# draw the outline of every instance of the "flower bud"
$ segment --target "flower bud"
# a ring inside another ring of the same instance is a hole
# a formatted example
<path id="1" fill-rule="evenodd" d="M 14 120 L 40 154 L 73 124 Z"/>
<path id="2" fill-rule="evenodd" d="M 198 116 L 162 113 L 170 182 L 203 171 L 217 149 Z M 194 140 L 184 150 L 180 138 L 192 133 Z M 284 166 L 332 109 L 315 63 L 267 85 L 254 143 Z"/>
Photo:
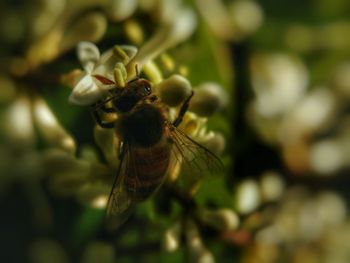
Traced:
<path id="1" fill-rule="evenodd" d="M 329 139 L 325 140 L 316 142 L 311 145 L 310 154 L 310 164 L 312 169 L 317 173 L 324 176 L 335 175 L 337 171 L 344 167 L 345 159 L 341 148 L 341 144 L 337 140 L 333 139 Z"/>
<path id="2" fill-rule="evenodd" d="M 205 21 L 209 28 L 213 31 L 215 35 L 223 39 L 228 40 L 232 40 L 233 36 L 234 29 L 231 22 L 229 14 L 227 10 L 222 1 L 204 0 L 196 0 L 195 2 L 198 9 Z"/>
<path id="3" fill-rule="evenodd" d="M 86 41 L 96 42 L 102 38 L 105 33 L 107 29 L 107 21 L 104 15 L 95 11 L 94 13 L 89 13 L 81 18 L 66 31 L 60 44 L 59 43 L 61 52 L 63 52 L 72 48 L 78 43 L 83 40 Z"/>
<path id="4" fill-rule="evenodd" d="M 188 135 L 193 137 L 197 135 L 203 126 L 206 122 L 206 119 L 198 118 L 199 117 L 195 114 L 191 112 L 187 112 L 184 117 L 182 122 L 179 127 L 180 127 L 182 131 L 186 133 Z"/>
<path id="5" fill-rule="evenodd" d="M 239 219 L 237 215 L 233 210 L 229 209 L 221 208 L 223 209 L 213 210 L 213 211 L 206 209 L 201 210 L 198 212 L 198 216 L 201 221 L 221 231 L 228 231 L 237 229 L 237 228 L 239 224 Z"/>
<path id="6" fill-rule="evenodd" d="M 111 187 L 105 184 L 99 183 L 87 183 L 80 188 L 77 193 L 77 197 L 80 202 L 85 205 L 88 205 L 94 208 L 104 209 L 107 205 L 108 199 L 111 191 Z"/>
<path id="7" fill-rule="evenodd" d="M 217 132 L 213 132 L 209 134 L 212 136 L 209 136 L 203 140 L 199 140 L 200 143 L 212 152 L 217 155 L 220 155 L 223 151 L 225 148 L 226 143 L 225 138 L 223 135 L 223 134 Z"/>
<path id="8" fill-rule="evenodd" d="M 186 223 L 186 237 L 187 245 L 189 253 L 189 262 L 208 263 L 215 262 L 215 260 L 211 252 L 203 245 L 202 240 L 197 227 L 193 221 L 189 219 Z"/>
<path id="9" fill-rule="evenodd" d="M 74 140 L 71 136 L 60 124 L 44 100 L 40 98 L 36 98 L 34 102 L 34 115 L 36 123 L 40 132 L 49 144 L 50 144 L 66 151 L 70 153 L 75 153 L 76 149 L 76 144 Z"/>
<path id="10" fill-rule="evenodd" d="M 238 186 L 236 190 L 235 201 L 235 205 L 238 211 L 243 214 L 247 214 L 254 211 L 258 206 L 260 202 L 260 195 L 259 188 L 256 182 L 257 181 L 255 181 L 251 179 L 247 179 L 249 180 L 242 181 Z"/>
<path id="11" fill-rule="evenodd" d="M 243 38 L 252 34 L 261 26 L 264 18 L 263 12 L 261 8 L 255 1 L 251 1 L 239 0 L 240 1 L 235 1 L 230 4 L 229 9 L 230 17 L 236 34 L 235 38 Z"/>
<path id="12" fill-rule="evenodd" d="M 182 225 L 180 221 L 178 221 L 168 229 L 166 231 L 164 234 L 163 239 L 163 247 L 166 251 L 171 252 L 172 252 L 178 249 L 180 243 L 181 237 L 181 235 Z"/>
<path id="13" fill-rule="evenodd" d="M 55 29 L 46 34 L 34 42 L 29 47 L 26 53 L 26 59 L 29 68 L 34 68 L 42 64 L 53 60 L 59 55 L 60 51 L 60 42 L 62 39 L 62 30 Z"/>
<path id="14" fill-rule="evenodd" d="M 154 5 L 152 14 L 159 23 L 163 24 L 167 23 L 171 23 L 176 17 L 181 9 L 181 1 L 183 0 L 173 0 L 171 1 L 155 1 L 155 5 Z"/>
<path id="15" fill-rule="evenodd" d="M 261 115 L 266 117 L 273 118 L 289 112 L 301 108 L 300 102 L 305 99 L 305 94 L 308 84 L 308 73 L 306 67 L 298 57 L 288 55 L 281 53 L 273 53 L 275 54 L 263 55 L 257 55 L 252 58 L 251 68 L 252 72 L 252 87 L 255 94 L 254 109 Z M 289 120 L 287 121 L 292 123 L 292 127 L 299 127 L 293 121 Z"/>
<path id="16" fill-rule="evenodd" d="M 168 174 L 167 179 L 171 182 L 169 183 L 174 183 L 177 179 L 181 172 L 182 164 L 180 161 L 173 161 L 175 162 L 171 164 Z"/>
<path id="17" fill-rule="evenodd" d="M 175 74 L 170 77 L 166 79 L 161 82 L 155 87 L 159 93 L 159 95 L 162 101 L 166 104 L 171 107 L 175 107 L 181 104 L 184 100 L 190 96 L 192 90 L 191 85 L 187 79 L 179 75 Z"/>
<path id="18" fill-rule="evenodd" d="M 178 12 L 175 17 L 171 22 L 164 24 L 152 38 L 148 42 L 143 45 L 138 54 L 134 57 L 134 62 L 139 64 L 141 67 L 150 60 L 151 60 L 163 52 L 167 49 L 172 47 L 183 41 L 189 37 L 193 32 L 197 24 L 196 17 L 194 13 L 191 9 L 183 9 Z"/>
<path id="19" fill-rule="evenodd" d="M 210 116 L 224 106 L 227 102 L 227 96 L 219 85 L 215 83 L 204 83 L 194 90 L 195 92 L 190 104 L 189 110 L 193 112 L 202 117 L 206 117 Z"/>
<path id="20" fill-rule="evenodd" d="M 57 21 L 60 21 L 65 15 L 65 9 L 68 3 L 64 0 L 45 0 L 40 2 L 39 7 L 36 2 L 36 8 L 28 8 L 29 13 L 31 21 L 28 26 L 31 27 L 31 33 L 33 38 L 37 38 L 43 35 L 53 29 L 57 25 Z"/>
<path id="21" fill-rule="evenodd" d="M 118 159 L 119 161 L 118 155 L 118 151 L 117 146 L 119 141 L 118 140 L 113 129 L 106 129 L 99 127 L 101 126 L 96 125 L 94 131 L 94 137 L 97 144 L 102 151 L 106 159 L 110 165 L 114 165 L 118 164 Z"/>
<path id="22" fill-rule="evenodd" d="M 184 8 L 178 12 L 177 16 L 173 18 L 173 23 L 170 27 L 169 38 L 167 39 L 166 48 L 169 48 L 174 46 L 190 37 L 194 31 L 197 25 L 197 19 L 195 14 L 192 9 L 188 8 Z"/>
<path id="23" fill-rule="evenodd" d="M 284 183 L 280 175 L 274 172 L 267 172 L 262 176 L 261 181 L 261 191 L 262 199 L 265 201 L 276 201 L 282 196 L 284 189 Z"/>
<path id="24" fill-rule="evenodd" d="M 190 257 L 190 262 L 201 263 L 214 263 L 215 261 L 213 254 L 206 248 L 205 247 L 201 247 L 203 248 L 191 250 Z"/>
<path id="25" fill-rule="evenodd" d="M 9 107 L 5 113 L 5 118 L 4 123 L 7 123 L 4 127 L 6 137 L 11 141 L 9 142 L 16 144 L 16 145 L 29 146 L 33 145 L 35 141 L 34 129 L 32 121 L 31 108 L 31 103 L 28 97 L 21 96 L 14 101 Z"/>
<path id="26" fill-rule="evenodd" d="M 125 22 L 124 26 L 124 30 L 127 37 L 130 41 L 131 43 L 136 45 L 139 46 L 144 42 L 144 38 L 145 38 L 143 30 L 140 24 L 133 20 L 129 20 Z"/>
<path id="27" fill-rule="evenodd" d="M 186 234 L 186 239 L 187 243 L 190 248 L 198 248 L 203 246 L 201 237 L 200 236 L 199 231 L 197 226 L 192 220 L 188 219 L 186 222 L 185 228 Z"/>
<path id="28" fill-rule="evenodd" d="M 108 4 L 106 9 L 107 13 L 112 20 L 115 21 L 120 21 L 124 20 L 133 14 L 137 8 L 138 2 L 137 0 L 109 0 L 109 4 Z"/>
<path id="29" fill-rule="evenodd" d="M 347 220 L 347 210 L 346 203 L 337 193 L 329 191 L 323 191 L 317 195 L 316 200 L 317 214 L 321 221 L 325 224 L 329 226 L 338 226 Z"/>

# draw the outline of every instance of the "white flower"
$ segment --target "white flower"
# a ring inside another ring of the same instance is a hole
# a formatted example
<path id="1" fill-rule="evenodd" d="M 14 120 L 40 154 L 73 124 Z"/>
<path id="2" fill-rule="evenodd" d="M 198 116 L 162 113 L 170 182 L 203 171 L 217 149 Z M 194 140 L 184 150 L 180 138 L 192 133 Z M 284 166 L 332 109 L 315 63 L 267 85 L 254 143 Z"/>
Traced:
<path id="1" fill-rule="evenodd" d="M 122 62 L 125 66 L 134 57 L 137 52 L 137 48 L 133 46 L 128 46 L 126 45 L 117 47 L 126 55 L 124 58 L 116 54 L 116 47 L 105 52 L 101 56 L 97 46 L 90 42 L 80 42 L 77 48 L 78 57 L 85 71 L 85 73 L 75 86 L 69 98 L 69 101 L 74 104 L 81 105 L 90 105 L 94 103 L 99 99 L 110 89 L 114 87 L 114 83 L 107 80 L 108 79 L 113 80 L 113 69 L 118 62 Z M 106 81 L 102 81 L 100 78 L 96 78 L 96 76 L 100 76 L 105 77 Z"/>

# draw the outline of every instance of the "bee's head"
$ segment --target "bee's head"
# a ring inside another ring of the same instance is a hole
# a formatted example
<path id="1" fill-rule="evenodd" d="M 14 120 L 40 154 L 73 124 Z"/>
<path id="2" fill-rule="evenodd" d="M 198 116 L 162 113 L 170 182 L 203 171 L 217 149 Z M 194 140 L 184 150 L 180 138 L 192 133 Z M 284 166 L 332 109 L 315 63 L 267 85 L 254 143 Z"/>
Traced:
<path id="1" fill-rule="evenodd" d="M 136 78 L 138 79 L 133 80 L 128 83 L 127 84 L 122 93 L 119 97 L 114 100 L 114 106 L 121 112 L 125 112 L 123 113 L 130 111 L 139 101 L 148 96 L 152 93 L 151 83 L 148 80 L 140 78 Z"/>
<path id="2" fill-rule="evenodd" d="M 129 82 L 126 88 L 127 88 L 129 93 L 135 94 L 137 97 L 141 99 L 151 94 L 152 92 L 151 84 L 148 80 L 139 78 L 141 79 L 136 79 Z"/>

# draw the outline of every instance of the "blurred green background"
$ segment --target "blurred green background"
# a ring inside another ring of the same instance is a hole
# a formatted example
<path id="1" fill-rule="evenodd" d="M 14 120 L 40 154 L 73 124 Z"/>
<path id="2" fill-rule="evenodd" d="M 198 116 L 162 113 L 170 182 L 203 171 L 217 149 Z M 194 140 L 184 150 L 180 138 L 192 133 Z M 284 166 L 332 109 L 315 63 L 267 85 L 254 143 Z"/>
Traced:
<path id="1" fill-rule="evenodd" d="M 243 0 L 131 1 L 75 1 L 71 3 L 56 0 L 12 1 L 0 2 L 0 58 L 0 118 L 2 124 L 0 130 L 0 258 L 5 262 L 275 262 L 350 262 L 350 223 L 349 219 L 350 115 L 350 2 L 345 0 L 283 1 L 272 0 L 258 1 Z M 82 68 L 76 53 L 76 46 L 82 40 L 94 42 L 102 53 L 117 44 L 135 45 L 140 49 L 157 35 L 165 31 L 170 32 L 161 43 L 171 43 L 152 61 L 165 79 L 176 73 L 188 79 L 196 91 L 204 83 L 215 83 L 222 88 L 222 93 L 213 96 L 217 105 L 208 118 L 193 117 L 195 123 L 214 133 L 212 141 L 198 136 L 200 142 L 217 153 L 225 168 L 219 176 L 203 177 L 194 196 L 179 182 L 180 194 L 165 186 L 152 198 L 139 204 L 127 222 L 115 231 L 107 231 L 104 226 L 104 199 L 109 192 L 116 170 L 109 162 L 109 153 L 113 157 L 112 133 L 98 130 L 88 108 L 67 103 Z M 174 31 L 184 9 L 190 9 L 197 19 L 192 31 L 186 21 Z M 174 40 L 178 32 L 184 32 L 185 37 Z"/>

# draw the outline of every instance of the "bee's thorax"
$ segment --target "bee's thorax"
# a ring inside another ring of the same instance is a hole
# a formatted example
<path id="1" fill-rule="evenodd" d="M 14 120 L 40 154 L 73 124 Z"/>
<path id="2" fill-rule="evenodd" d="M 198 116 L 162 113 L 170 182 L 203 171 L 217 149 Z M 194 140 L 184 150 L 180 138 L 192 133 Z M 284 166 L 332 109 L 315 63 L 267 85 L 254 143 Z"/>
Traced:
<path id="1" fill-rule="evenodd" d="M 143 147 L 149 147 L 153 146 L 160 141 L 164 134 L 165 125 L 165 121 L 164 116 L 161 111 L 156 105 L 150 104 L 142 104 L 137 107 L 129 113 L 122 115 L 117 125 L 117 132 L 120 133 L 122 140 L 135 145 Z"/>

